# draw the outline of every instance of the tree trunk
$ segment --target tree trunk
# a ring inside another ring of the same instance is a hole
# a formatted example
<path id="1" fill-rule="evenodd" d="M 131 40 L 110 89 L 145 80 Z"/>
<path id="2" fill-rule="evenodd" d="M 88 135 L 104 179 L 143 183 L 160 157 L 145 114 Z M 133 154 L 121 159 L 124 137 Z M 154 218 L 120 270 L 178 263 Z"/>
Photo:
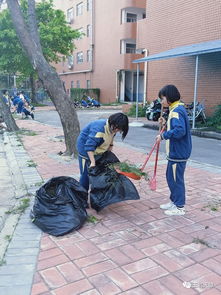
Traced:
<path id="1" fill-rule="evenodd" d="M 31 93 L 31 99 L 32 103 L 38 104 L 38 102 L 36 98 L 36 90 L 34 78 L 34 74 L 30 74 L 29 81 L 30 81 Z"/>
<path id="2" fill-rule="evenodd" d="M 77 137 L 80 129 L 79 124 L 78 118 L 73 104 L 70 98 L 64 90 L 63 83 L 53 68 L 51 67 L 43 56 L 41 47 L 39 43 L 38 34 L 34 28 L 36 21 L 29 21 L 29 26 L 31 26 L 31 35 L 28 30 L 23 18 L 19 5 L 18 0 L 7 0 L 8 7 L 11 15 L 15 30 L 23 48 L 27 55 L 33 67 L 37 72 L 40 80 L 41 80 L 44 86 L 48 91 L 58 113 L 60 117 L 64 133 L 66 148 L 65 153 L 70 155 L 72 154 L 77 155 L 76 144 Z M 36 16 L 33 10 L 35 0 L 28 0 L 28 3 L 32 9 L 32 13 L 29 14 L 32 18 Z"/>
<path id="3" fill-rule="evenodd" d="M 15 131 L 19 130 L 19 128 L 16 123 L 13 117 L 9 108 L 3 100 L 1 96 L 0 98 L 0 113 L 7 127 L 8 131 Z"/>

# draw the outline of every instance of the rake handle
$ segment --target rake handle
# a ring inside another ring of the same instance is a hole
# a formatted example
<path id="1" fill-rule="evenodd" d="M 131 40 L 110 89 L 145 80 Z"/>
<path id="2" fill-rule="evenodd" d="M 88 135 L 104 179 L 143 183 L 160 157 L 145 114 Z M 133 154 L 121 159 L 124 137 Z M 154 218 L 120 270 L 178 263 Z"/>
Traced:
<path id="1" fill-rule="evenodd" d="M 158 160 L 159 150 L 160 142 L 157 143 L 156 152 L 155 163 L 154 172 L 154 176 L 152 177 L 156 177 L 157 166 Z"/>
<path id="2" fill-rule="evenodd" d="M 143 171 L 148 161 L 157 145 L 158 145 L 159 147 L 158 142 L 155 142 L 150 152 L 149 152 L 147 157 L 141 169 L 141 171 Z M 162 134 L 165 128 L 165 127 L 164 125 L 159 134 Z M 159 153 L 159 149 L 158 147 L 158 151 Z"/>
<path id="3" fill-rule="evenodd" d="M 154 179 L 156 177 L 157 165 L 158 161 L 159 149 L 160 145 L 160 141 L 158 143 L 157 141 L 156 153 L 155 162 L 154 173 L 154 177 L 153 175 Z M 163 131 L 165 127 L 164 125 L 162 129 L 162 125 L 160 123 L 159 130 L 160 135 Z M 163 107 L 161 104 L 161 116 L 160 114 L 161 118 L 163 114 Z"/>

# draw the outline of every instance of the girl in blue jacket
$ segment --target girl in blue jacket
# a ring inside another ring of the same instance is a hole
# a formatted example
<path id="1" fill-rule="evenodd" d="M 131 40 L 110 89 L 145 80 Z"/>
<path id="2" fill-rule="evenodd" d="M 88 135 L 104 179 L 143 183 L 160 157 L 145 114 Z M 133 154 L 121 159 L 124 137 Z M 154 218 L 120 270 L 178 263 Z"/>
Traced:
<path id="1" fill-rule="evenodd" d="M 100 155 L 107 151 L 112 149 L 113 145 L 113 139 L 117 132 L 122 133 L 122 140 L 126 137 L 129 127 L 129 123 L 128 118 L 125 114 L 121 113 L 116 113 L 111 115 L 108 120 L 102 119 L 94 121 L 90 123 L 81 131 L 79 136 L 77 140 L 77 145 L 79 162 L 80 174 L 80 184 L 88 191 L 89 185 L 88 168 L 96 166 L 95 156 Z"/>
<path id="2" fill-rule="evenodd" d="M 157 136 L 157 141 L 166 140 L 166 151 L 168 163 L 167 167 L 166 176 L 167 181 L 170 191 L 170 202 L 160 206 L 161 209 L 165 210 L 165 214 L 170 215 L 185 215 L 185 209 L 184 207 L 185 203 L 185 191 L 184 174 L 187 160 L 190 156 L 192 148 L 191 135 L 189 122 L 188 118 L 184 104 L 180 102 L 180 94 L 177 88 L 173 85 L 167 85 L 159 91 L 159 97 L 163 106 L 168 107 L 170 111 L 167 123 L 167 130 L 160 135 Z M 165 119 L 160 117 L 159 122 L 165 124 Z"/>

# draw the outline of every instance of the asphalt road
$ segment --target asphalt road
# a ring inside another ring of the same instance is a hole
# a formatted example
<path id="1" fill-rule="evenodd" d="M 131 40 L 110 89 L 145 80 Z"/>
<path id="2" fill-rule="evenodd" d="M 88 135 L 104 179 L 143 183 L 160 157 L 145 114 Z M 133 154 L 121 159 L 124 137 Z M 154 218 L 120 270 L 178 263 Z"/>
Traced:
<path id="1" fill-rule="evenodd" d="M 193 148 L 191 156 L 191 160 L 194 160 L 199 162 L 217 166 L 221 166 L 221 140 L 212 139 L 192 136 Z M 147 151 L 148 153 L 154 142 L 158 131 L 147 128 L 139 127 L 134 127 L 130 126 L 128 134 L 124 142 L 130 145 Z M 119 112 L 119 110 L 78 110 L 78 116 L 80 123 L 81 129 L 89 122 L 101 118 L 107 118 L 115 112 Z M 41 111 L 35 113 L 35 119 L 40 122 L 54 126 L 61 127 L 60 119 L 56 111 Z M 161 152 L 165 152 L 165 142 L 162 142 L 160 149 Z M 121 141 L 120 136 L 116 135 L 116 141 Z"/>

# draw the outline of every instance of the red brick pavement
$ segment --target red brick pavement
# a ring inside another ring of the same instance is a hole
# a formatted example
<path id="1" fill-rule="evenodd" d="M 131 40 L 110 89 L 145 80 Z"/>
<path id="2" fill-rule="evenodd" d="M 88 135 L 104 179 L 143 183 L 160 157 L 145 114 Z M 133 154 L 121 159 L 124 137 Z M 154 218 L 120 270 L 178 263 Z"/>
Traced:
<path id="1" fill-rule="evenodd" d="M 208 206 L 216 197 L 221 195 L 221 173 L 215 173 L 189 164 L 186 173 L 187 199 L 187 212 L 185 216 L 175 217 L 167 217 L 159 208 L 159 204 L 168 200 L 168 190 L 165 179 L 165 162 L 160 155 L 157 179 L 157 192 L 152 192 L 145 180 L 134 182 L 141 196 L 140 201 L 128 201 L 112 205 L 98 213 L 89 208 L 88 213 L 95 216 L 100 220 L 95 224 L 87 223 L 79 230 L 60 237 L 54 237 L 46 234 L 42 235 L 39 257 L 31 295 L 72 295 L 81 294 L 85 295 L 110 294 L 140 295 L 145 294 L 176 294 L 189 295 L 193 294 L 216 295 L 221 293 L 221 212 L 211 210 L 212 206 Z M 63 175 L 74 176 L 79 173 L 77 161 L 66 157 L 57 156 L 58 152 L 64 150 L 64 144 L 57 136 L 63 135 L 61 129 L 45 125 L 31 120 L 27 121 L 18 121 L 19 126 L 36 131 L 37 135 L 33 136 L 23 136 L 23 143 L 30 156 L 37 165 L 38 172 L 44 180 L 57 176 Z M 142 163 L 145 155 L 139 150 L 116 144 L 114 151 L 121 160 L 129 159 L 135 163 Z M 150 164 L 148 169 L 152 169 Z"/>

